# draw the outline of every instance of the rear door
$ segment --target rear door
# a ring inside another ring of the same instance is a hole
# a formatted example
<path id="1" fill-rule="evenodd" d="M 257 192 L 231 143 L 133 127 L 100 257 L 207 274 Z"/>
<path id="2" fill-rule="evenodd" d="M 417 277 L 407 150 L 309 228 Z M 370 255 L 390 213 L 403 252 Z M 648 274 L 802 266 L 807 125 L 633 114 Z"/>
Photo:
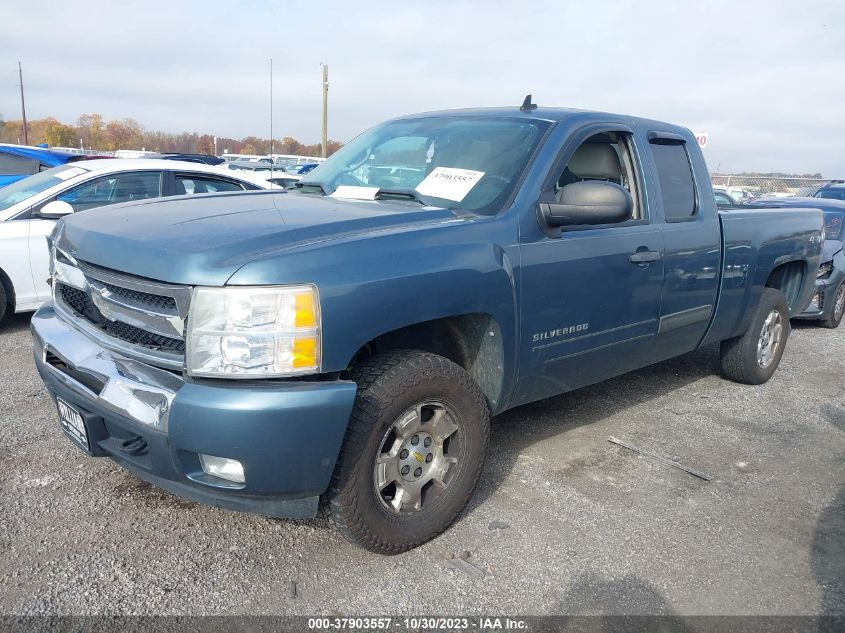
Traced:
<path id="1" fill-rule="evenodd" d="M 659 210 L 665 249 L 665 279 L 657 340 L 653 350 L 652 362 L 672 357 L 696 348 L 706 332 L 716 303 L 721 271 L 721 234 L 708 174 L 698 147 L 691 145 L 692 141 L 679 134 L 655 130 L 647 133 L 649 159 L 652 163 L 656 189 L 659 193 L 655 202 Z"/>
<path id="2" fill-rule="evenodd" d="M 26 216 L 18 219 L 10 219 L 0 222 L 0 269 L 9 277 L 14 289 L 16 310 L 34 309 L 40 301 L 36 293 L 29 256 L 29 226 L 31 222 Z"/>

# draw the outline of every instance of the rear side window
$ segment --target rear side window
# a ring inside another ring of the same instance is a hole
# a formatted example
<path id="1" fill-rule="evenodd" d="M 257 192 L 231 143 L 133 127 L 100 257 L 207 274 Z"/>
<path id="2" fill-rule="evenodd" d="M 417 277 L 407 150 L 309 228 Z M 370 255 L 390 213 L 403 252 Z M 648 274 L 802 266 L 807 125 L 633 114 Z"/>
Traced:
<path id="1" fill-rule="evenodd" d="M 188 195 L 223 192 L 238 191 L 244 190 L 244 186 L 230 181 L 203 177 L 177 175 L 176 180 L 176 195 Z"/>
<path id="2" fill-rule="evenodd" d="M 696 194 L 689 157 L 685 145 L 681 143 L 665 143 L 652 141 L 651 147 L 657 170 L 666 222 L 674 222 L 688 220 L 694 217 L 696 213 Z"/>
<path id="3" fill-rule="evenodd" d="M 40 162 L 35 159 L 4 153 L 0 153 L 0 174 L 5 175 L 29 175 L 39 173 Z"/>

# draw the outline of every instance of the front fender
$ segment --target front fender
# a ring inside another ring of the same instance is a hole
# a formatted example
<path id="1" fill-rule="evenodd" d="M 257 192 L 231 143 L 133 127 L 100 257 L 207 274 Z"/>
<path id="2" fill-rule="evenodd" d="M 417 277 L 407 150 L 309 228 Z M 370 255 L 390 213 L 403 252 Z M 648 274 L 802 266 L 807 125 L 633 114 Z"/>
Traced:
<path id="1" fill-rule="evenodd" d="M 302 246 L 273 257 L 252 262 L 240 269 L 229 281 L 229 285 L 250 285 L 312 283 L 319 287 L 323 334 L 322 367 L 324 373 L 341 371 L 347 368 L 358 351 L 369 342 L 381 335 L 408 326 L 440 318 L 476 313 L 488 314 L 498 322 L 503 340 L 504 382 L 508 385 L 514 371 L 517 324 L 515 270 L 519 262 L 511 262 L 506 244 L 512 244 L 510 224 L 500 218 L 475 218 L 428 226 L 419 226 Z"/>

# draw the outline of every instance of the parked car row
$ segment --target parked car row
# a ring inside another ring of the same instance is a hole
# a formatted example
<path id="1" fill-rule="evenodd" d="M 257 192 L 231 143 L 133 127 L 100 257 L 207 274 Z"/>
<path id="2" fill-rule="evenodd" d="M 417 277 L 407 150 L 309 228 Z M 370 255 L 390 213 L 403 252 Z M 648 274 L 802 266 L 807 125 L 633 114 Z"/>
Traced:
<path id="1" fill-rule="evenodd" d="M 316 157 L 297 155 L 275 154 L 271 154 L 264 156 L 245 154 L 224 153 L 221 158 L 228 163 L 232 163 L 235 168 L 248 168 L 244 164 L 255 163 L 263 163 L 292 174 L 304 175 L 313 169 L 326 159 Z"/>
<path id="2" fill-rule="evenodd" d="M 778 198 L 787 200 L 806 197 L 845 200 L 845 181 L 839 180 L 834 180 L 822 185 L 815 184 L 776 193 L 767 193 L 757 190 L 752 191 L 741 186 L 735 186 L 714 185 L 713 190 L 716 197 L 717 205 L 724 206 L 733 206 L 763 199 L 773 199 Z"/>
<path id="3" fill-rule="evenodd" d="M 233 170 L 254 171 L 271 171 L 287 174 L 288 178 L 274 177 L 280 183 L 291 186 L 298 177 L 307 174 L 319 165 L 325 159 L 305 156 L 275 154 L 264 156 L 227 153 L 220 157 L 196 153 L 164 153 L 140 150 L 123 150 L 99 153 L 71 148 L 53 148 L 0 144 L 0 187 L 53 167 L 67 163 L 90 159 L 119 158 L 134 158 L 174 160 L 224 166 Z"/>

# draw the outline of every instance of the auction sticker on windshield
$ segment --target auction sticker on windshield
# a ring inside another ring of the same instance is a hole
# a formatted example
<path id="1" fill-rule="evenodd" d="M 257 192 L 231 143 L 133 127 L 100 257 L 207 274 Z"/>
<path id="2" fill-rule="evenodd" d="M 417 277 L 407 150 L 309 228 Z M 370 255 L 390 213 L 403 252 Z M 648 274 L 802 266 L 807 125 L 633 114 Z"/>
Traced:
<path id="1" fill-rule="evenodd" d="M 464 169 L 444 167 L 437 167 L 416 187 L 416 191 L 422 195 L 461 202 L 486 173 L 484 172 Z"/>

